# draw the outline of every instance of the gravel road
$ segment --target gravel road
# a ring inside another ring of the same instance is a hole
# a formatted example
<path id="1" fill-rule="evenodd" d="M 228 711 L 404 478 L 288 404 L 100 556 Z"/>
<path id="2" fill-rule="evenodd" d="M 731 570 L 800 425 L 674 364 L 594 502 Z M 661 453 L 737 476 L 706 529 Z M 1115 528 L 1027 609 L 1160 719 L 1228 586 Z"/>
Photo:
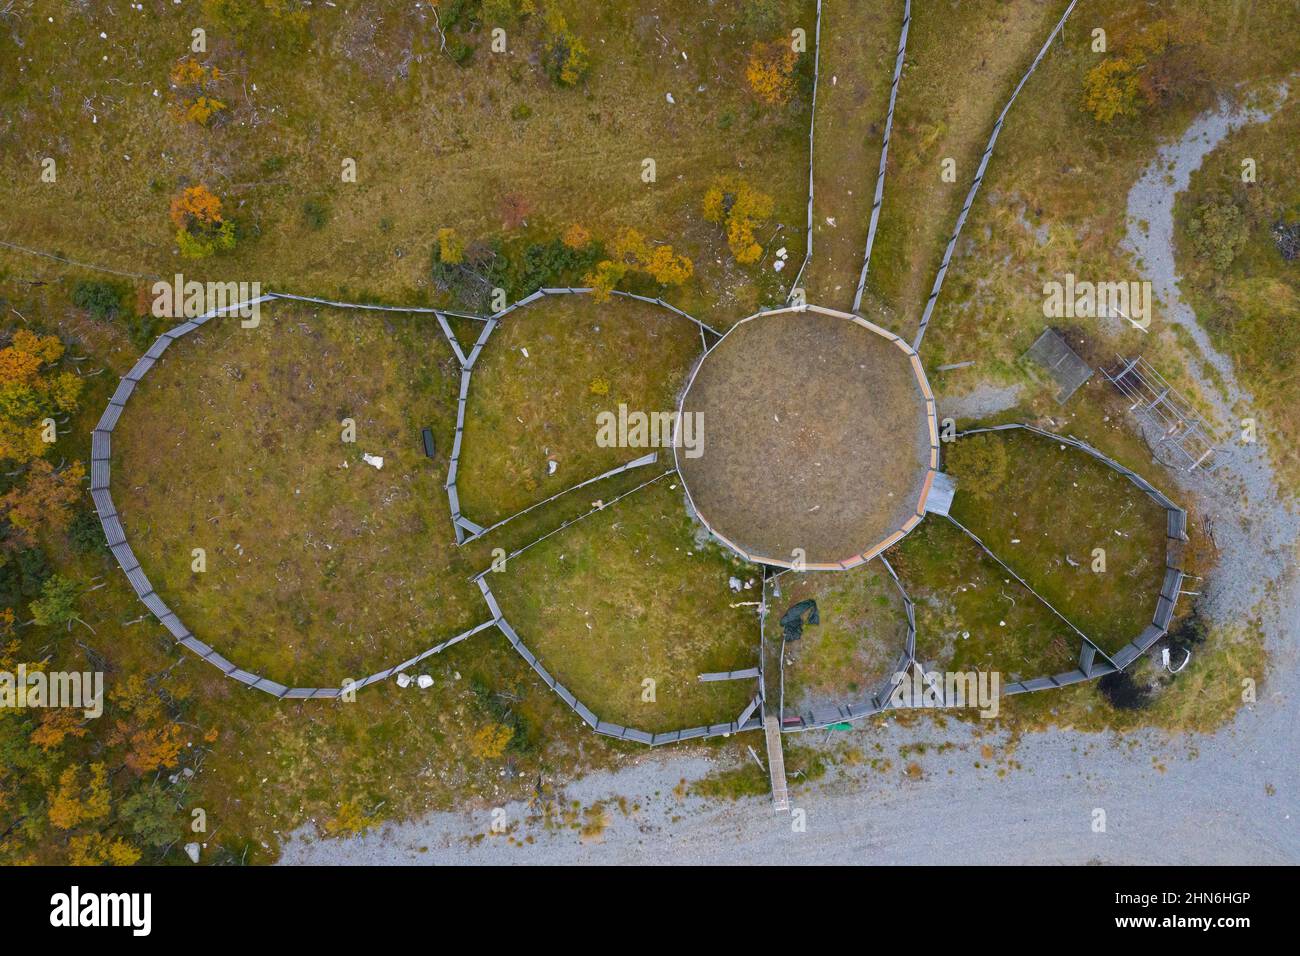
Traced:
<path id="1" fill-rule="evenodd" d="M 952 747 L 916 758 L 924 773 L 918 780 L 861 767 L 797 795 L 794 806 L 806 812 L 806 830 L 797 833 L 790 816 L 774 814 L 766 797 L 718 805 L 675 793 L 678 781 L 700 778 L 713 767 L 701 757 L 646 755 L 616 773 L 595 774 L 565 787 L 565 797 L 584 804 L 623 797 L 641 808 L 625 814 L 614 807 L 602 832 L 584 839 L 573 829 L 548 830 L 515 804 L 503 808 L 516 842 L 500 836 L 476 839 L 490 828 L 491 810 L 436 814 L 355 838 L 323 842 L 302 829 L 284 848 L 283 863 L 775 864 L 780 863 L 1202 863 L 1279 864 L 1300 862 L 1300 685 L 1300 581 L 1295 570 L 1300 523 L 1274 492 L 1276 480 L 1260 446 L 1236 449 L 1215 477 L 1182 480 L 1181 495 L 1196 499 L 1194 518 L 1212 518 L 1222 566 L 1206 588 L 1207 613 L 1221 621 L 1260 616 L 1274 665 L 1255 703 L 1214 735 L 1171 738 L 1153 732 L 1126 737 L 1065 732 L 1040 733 L 1022 740 L 1013 756 L 1020 766 L 1001 776 L 992 768 L 976 769 L 980 744 L 965 725 L 905 729 L 878 721 L 858 734 L 883 743 L 885 756 L 919 740 Z M 1191 331 L 1205 359 L 1229 383 L 1218 409 L 1231 422 L 1251 398 L 1235 384 L 1230 361 L 1214 350 L 1178 294 L 1171 246 L 1173 198 L 1213 146 L 1240 123 L 1258 121 L 1266 114 L 1223 107 L 1199 118 L 1179 140 L 1163 147 L 1129 195 L 1129 247 L 1165 305 L 1165 316 Z M 1093 832 L 1094 811 L 1105 810 L 1106 832 Z M 1166 487 L 1177 479 L 1167 471 L 1150 477 Z"/>

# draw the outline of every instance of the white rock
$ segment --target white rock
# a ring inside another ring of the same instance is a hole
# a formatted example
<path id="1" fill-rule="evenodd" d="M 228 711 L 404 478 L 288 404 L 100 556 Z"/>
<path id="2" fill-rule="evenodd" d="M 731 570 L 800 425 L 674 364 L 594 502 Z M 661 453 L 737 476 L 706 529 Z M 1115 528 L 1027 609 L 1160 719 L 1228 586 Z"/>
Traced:
<path id="1" fill-rule="evenodd" d="M 406 673 L 399 673 L 396 678 L 396 682 L 399 687 L 406 688 L 411 684 L 411 678 Z"/>
<path id="2" fill-rule="evenodd" d="M 529 358 L 529 353 L 526 347 L 521 347 L 520 350 L 522 354 L 525 358 Z"/>
<path id="3" fill-rule="evenodd" d="M 432 677 L 426 674 L 418 675 L 417 684 L 420 689 L 426 689 L 432 686 L 434 682 Z"/>
<path id="4" fill-rule="evenodd" d="M 742 589 L 743 584 L 739 578 L 733 576 L 728 579 L 728 585 L 731 591 L 738 592 Z"/>
<path id="5" fill-rule="evenodd" d="M 377 469 L 382 469 L 384 462 L 384 458 L 379 456 L 374 456 L 367 453 L 363 453 L 363 458 L 364 462 L 371 465 Z"/>
<path id="6" fill-rule="evenodd" d="M 554 475 L 558 467 L 558 463 L 555 459 L 548 460 L 548 475 Z"/>
<path id="7" fill-rule="evenodd" d="M 780 247 L 776 252 L 776 256 L 779 258 L 784 259 L 788 257 L 788 252 L 786 247 Z"/>
<path id="8" fill-rule="evenodd" d="M 196 842 L 186 843 L 184 849 L 191 861 L 196 864 L 199 862 L 200 848 L 200 844 Z"/>
<path id="9" fill-rule="evenodd" d="M 776 259 L 773 264 L 774 271 L 781 272 L 787 262 L 783 259 Z"/>
<path id="10" fill-rule="evenodd" d="M 671 93 L 666 93 L 666 99 L 669 104 L 675 104 L 675 100 Z"/>

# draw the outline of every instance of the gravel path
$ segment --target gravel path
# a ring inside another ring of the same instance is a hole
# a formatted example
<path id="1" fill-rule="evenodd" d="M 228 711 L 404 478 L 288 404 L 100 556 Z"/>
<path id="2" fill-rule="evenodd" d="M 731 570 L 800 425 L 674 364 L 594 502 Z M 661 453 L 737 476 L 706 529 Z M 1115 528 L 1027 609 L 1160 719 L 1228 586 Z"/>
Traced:
<path id="1" fill-rule="evenodd" d="M 1234 452 L 1214 478 L 1183 481 L 1182 494 L 1197 497 L 1194 518 L 1212 519 L 1222 565 L 1206 589 L 1207 612 L 1220 621 L 1261 619 L 1273 658 L 1273 670 L 1252 704 L 1215 735 L 1174 738 L 1152 732 L 1124 737 L 1055 731 L 1022 739 L 1014 757 L 1020 766 L 1001 777 L 991 768 L 976 769 L 980 743 L 965 725 L 905 729 L 876 722 L 853 736 L 860 743 L 880 742 L 895 766 L 883 773 L 862 768 L 796 796 L 793 805 L 806 811 L 807 832 L 794 832 L 789 816 L 774 814 L 766 797 L 719 805 L 675 794 L 677 782 L 701 777 L 712 765 L 697 756 L 645 756 L 618 773 L 593 775 L 566 787 L 565 798 L 587 804 L 622 796 L 641 808 L 626 814 L 613 806 L 604 832 L 584 839 L 575 831 L 527 823 L 523 806 L 505 806 L 515 839 L 535 841 L 513 846 L 502 836 L 476 839 L 488 830 L 492 812 L 440 813 L 349 840 L 318 841 L 301 834 L 284 848 L 285 863 L 940 863 L 1208 863 L 1275 864 L 1300 862 L 1300 676 L 1300 581 L 1295 570 L 1300 523 L 1275 494 L 1276 480 L 1260 447 Z M 1232 129 L 1265 115 L 1222 108 L 1199 118 L 1179 141 L 1164 147 L 1131 192 L 1128 245 L 1167 304 L 1167 316 L 1191 331 L 1209 364 L 1230 384 L 1219 408 L 1232 422 L 1232 405 L 1250 399 L 1236 384 L 1229 359 L 1214 351 L 1178 295 L 1171 242 L 1173 199 L 1206 154 Z M 900 774 L 898 747 L 922 741 L 953 746 L 915 758 L 924 775 L 912 780 Z M 1092 832 L 1096 809 L 1106 812 L 1106 833 Z"/>

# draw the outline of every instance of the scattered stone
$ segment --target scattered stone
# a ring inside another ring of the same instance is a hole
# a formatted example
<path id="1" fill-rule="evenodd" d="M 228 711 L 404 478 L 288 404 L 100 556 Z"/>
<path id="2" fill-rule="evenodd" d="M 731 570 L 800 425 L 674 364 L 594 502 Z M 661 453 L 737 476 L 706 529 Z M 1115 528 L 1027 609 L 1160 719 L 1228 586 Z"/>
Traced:
<path id="1" fill-rule="evenodd" d="M 382 469 L 384 462 L 384 458 L 379 456 L 374 456 L 367 453 L 363 453 L 363 461 L 366 463 L 371 465 L 377 469 Z"/>
<path id="2" fill-rule="evenodd" d="M 200 844 L 196 842 L 186 843 L 184 849 L 191 862 L 196 864 L 199 863 L 200 853 Z"/>

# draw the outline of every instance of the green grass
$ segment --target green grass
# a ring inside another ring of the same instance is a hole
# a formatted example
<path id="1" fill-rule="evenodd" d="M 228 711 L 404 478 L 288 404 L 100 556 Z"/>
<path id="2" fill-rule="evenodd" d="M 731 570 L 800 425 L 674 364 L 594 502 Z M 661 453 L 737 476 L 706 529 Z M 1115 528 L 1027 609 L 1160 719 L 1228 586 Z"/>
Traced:
<path id="1" fill-rule="evenodd" d="M 997 115 L 1065 4 L 1020 0 L 991 6 L 947 1 L 914 5 L 907 54 L 896 111 L 879 231 L 867 288 L 872 296 L 863 303 L 869 316 L 908 337 L 913 334 L 946 242 Z M 948 157 L 957 161 L 955 182 L 943 182 L 940 163 Z M 882 28 L 897 38 L 900 15 L 894 12 L 882 19 Z M 869 162 L 861 177 L 863 190 L 872 184 L 877 162 Z"/>
<path id="2" fill-rule="evenodd" d="M 438 328 L 427 317 L 384 317 L 278 305 L 266 310 L 260 328 L 244 330 L 236 319 L 215 320 L 171 347 L 137 390 L 114 435 L 114 495 L 130 541 L 158 590 L 195 633 L 241 666 L 284 683 L 310 686 L 366 676 L 487 618 L 487 610 L 465 578 L 472 570 L 450 540 L 442 483 L 454 425 L 454 398 L 459 379 Z M 418 435 L 429 425 L 445 455 L 437 464 L 425 458 Z M 191 571 L 193 548 L 206 550 L 207 571 Z M 341 441 L 343 419 L 355 420 L 356 443 Z M 362 452 L 384 457 L 382 471 L 363 463 Z"/>
<path id="3" fill-rule="evenodd" d="M 852 3 L 828 3 L 823 6 L 820 60 L 821 86 L 818 92 L 814 162 L 814 253 L 803 282 L 810 302 L 847 311 L 851 307 L 864 254 L 884 124 L 903 8 L 893 0 L 860 0 Z"/>
<path id="4" fill-rule="evenodd" d="M 1271 233 L 1276 221 L 1300 221 L 1300 186 L 1292 174 L 1296 144 L 1300 139 L 1300 100 L 1294 94 L 1269 122 L 1247 126 L 1226 138 L 1205 160 L 1176 206 L 1177 266 L 1183 278 L 1181 289 L 1216 346 L 1231 357 L 1245 385 L 1253 394 L 1255 407 L 1242 409 L 1242 417 L 1254 417 L 1271 458 L 1289 479 L 1283 488 L 1295 488 L 1300 477 L 1300 430 L 1293 412 L 1300 400 L 1300 379 L 1296 374 L 1296 354 L 1300 347 L 1300 267 L 1283 259 Z M 1230 202 L 1243 212 L 1245 243 L 1227 270 L 1217 270 L 1208 260 L 1198 259 L 1189 238 L 1189 222 L 1204 202 Z M 1253 158 L 1257 165 L 1257 181 L 1249 186 L 1241 182 L 1243 157 Z"/>
<path id="5" fill-rule="evenodd" d="M 958 442 L 1003 442 L 1010 465 L 1004 481 L 980 494 L 973 488 L 962 489 L 963 474 L 955 473 L 958 487 L 951 513 L 1057 609 L 1109 653 L 1136 637 L 1151 620 L 1164 575 L 1166 551 L 1166 512 L 1122 475 L 1080 451 L 1023 430 L 968 436 Z M 1105 572 L 1093 571 L 1094 549 L 1104 549 Z"/>
<path id="6" fill-rule="evenodd" d="M 821 624 L 805 627 L 801 640 L 785 644 L 785 690 L 787 710 L 798 711 L 814 705 L 858 702 L 890 676 L 906 645 L 907 623 L 901 595 L 879 562 L 872 562 L 852 571 L 809 574 L 786 573 L 780 577 L 781 596 L 769 598 L 769 639 L 781 640 L 780 615 L 799 600 L 816 599 Z"/>
<path id="7" fill-rule="evenodd" d="M 946 389 L 960 390 L 974 378 L 1021 382 L 1026 378 L 1015 362 L 1050 321 L 1043 316 L 1043 283 L 1072 272 L 1081 278 L 1137 279 L 1136 269 L 1118 246 L 1127 228 L 1126 194 L 1152 157 L 1156 142 L 1179 136 L 1194 117 L 1221 96 L 1236 97 L 1251 89 L 1265 88 L 1291 71 L 1300 53 L 1300 32 L 1287 31 L 1271 44 L 1259 44 L 1259 37 L 1294 19 L 1294 9 L 1283 1 L 1225 5 L 1211 2 L 1132 4 L 1119 0 L 1100 0 L 1078 11 L 1014 104 L 968 221 L 925 340 L 926 367 L 967 360 L 978 363 L 964 373 L 931 378 L 941 402 Z M 1105 25 L 1112 54 L 1147 24 L 1172 16 L 1176 34 L 1189 46 L 1197 78 L 1181 83 L 1171 101 L 1106 126 L 1081 109 L 1083 77 L 1103 57 L 1091 51 L 1090 23 Z M 1116 353 L 1146 352 L 1184 393 L 1196 398 L 1194 382 L 1176 371 L 1186 346 L 1174 337 L 1157 302 L 1150 335 L 1110 328 L 1106 322 L 1078 320 L 1074 331 L 1089 341 L 1084 356 L 1095 364 L 1113 362 Z M 963 171 L 957 187 L 964 193 L 971 176 Z M 941 219 L 944 230 L 950 228 L 956 212 Z M 938 257 L 942 246 L 932 241 L 926 248 Z M 1032 45 L 1038 46 L 1048 27 L 1044 23 Z M 994 117 L 988 116 L 982 136 L 986 137 Z M 927 289 L 934 270 L 924 272 Z"/>
<path id="8" fill-rule="evenodd" d="M 625 404 L 631 412 L 672 412 L 692 362 L 702 350 L 696 325 L 660 307 L 618 297 L 601 304 L 586 295 L 547 297 L 508 315 L 492 337 L 473 370 L 457 486 L 464 513 L 478 523 L 487 525 L 571 486 L 655 449 L 597 446 L 597 415 Z M 602 484 L 579 491 L 591 499 L 606 493 Z M 671 466 L 672 450 L 661 449 L 662 467 Z M 548 458 L 556 461 L 555 475 L 548 475 Z"/>
<path id="9" fill-rule="evenodd" d="M 518 195 L 531 207 L 525 231 L 553 235 L 575 220 L 606 239 L 620 226 L 635 226 L 653 240 L 670 242 L 697 261 L 696 281 L 674 296 L 690 309 L 732 289 L 737 317 L 752 312 L 762 291 L 732 263 L 720 231 L 701 220 L 698 205 L 712 175 L 742 168 L 777 199 L 773 222 L 803 224 L 808 96 L 780 108 L 759 108 L 745 86 L 744 65 L 751 42 L 769 37 L 741 24 L 742 4 L 723 3 L 706 19 L 686 0 L 668 0 L 632 6 L 559 2 L 573 30 L 591 51 L 591 75 L 576 88 L 558 89 L 532 61 L 541 40 L 540 15 L 511 28 L 508 53 L 488 53 L 485 27 L 462 39 L 480 46 L 468 65 L 458 67 L 440 46 L 427 8 L 387 2 L 371 16 L 321 4 L 311 7 L 311 40 L 304 51 L 291 50 L 208 23 L 209 62 L 227 73 L 214 91 L 230 108 L 208 128 L 180 123 L 169 114 L 168 71 L 186 50 L 195 11 L 172 6 L 112 18 L 43 0 L 26 16 L 11 18 L 0 38 L 0 57 L 19 65 L 0 85 L 0 160 L 13 171 L 0 185 L 6 239 L 128 271 L 171 273 L 179 266 L 194 277 L 255 279 L 292 291 L 410 300 L 430 298 L 429 257 L 437 229 L 451 225 L 467 240 L 508 237 L 501 210 L 503 196 Z M 167 202 L 184 184 L 209 184 L 238 221 L 242 239 L 233 253 L 196 264 L 175 255 Z M 801 23 L 812 34 L 811 2 L 780 2 L 776 33 Z M 306 197 L 330 213 L 319 229 L 301 212 Z M 40 183 L 41 159 L 58 161 L 58 182 Z M 786 239 L 796 260 L 804 250 L 801 227 Z M 656 182 L 640 179 L 644 158 L 657 162 Z M 356 160 L 356 183 L 342 182 L 342 162 Z"/>
<path id="10" fill-rule="evenodd" d="M 1080 638 L 948 521 L 932 515 L 888 554 L 916 606 L 917 632 L 917 658 L 927 671 L 999 671 L 1006 682 L 1054 674 L 1077 667 Z"/>
<path id="11" fill-rule="evenodd" d="M 757 691 L 753 680 L 700 683 L 699 673 L 744 669 L 757 665 L 758 622 L 755 608 L 729 606 L 742 600 L 757 600 L 756 591 L 736 596 L 727 587 L 728 576 L 748 571 L 714 545 L 699 543 L 684 510 L 681 482 L 670 476 L 511 559 L 505 571 L 488 578 L 508 621 L 551 673 L 603 719 L 654 733 L 734 720 Z M 642 700 L 644 680 L 655 681 L 655 701 Z"/>

